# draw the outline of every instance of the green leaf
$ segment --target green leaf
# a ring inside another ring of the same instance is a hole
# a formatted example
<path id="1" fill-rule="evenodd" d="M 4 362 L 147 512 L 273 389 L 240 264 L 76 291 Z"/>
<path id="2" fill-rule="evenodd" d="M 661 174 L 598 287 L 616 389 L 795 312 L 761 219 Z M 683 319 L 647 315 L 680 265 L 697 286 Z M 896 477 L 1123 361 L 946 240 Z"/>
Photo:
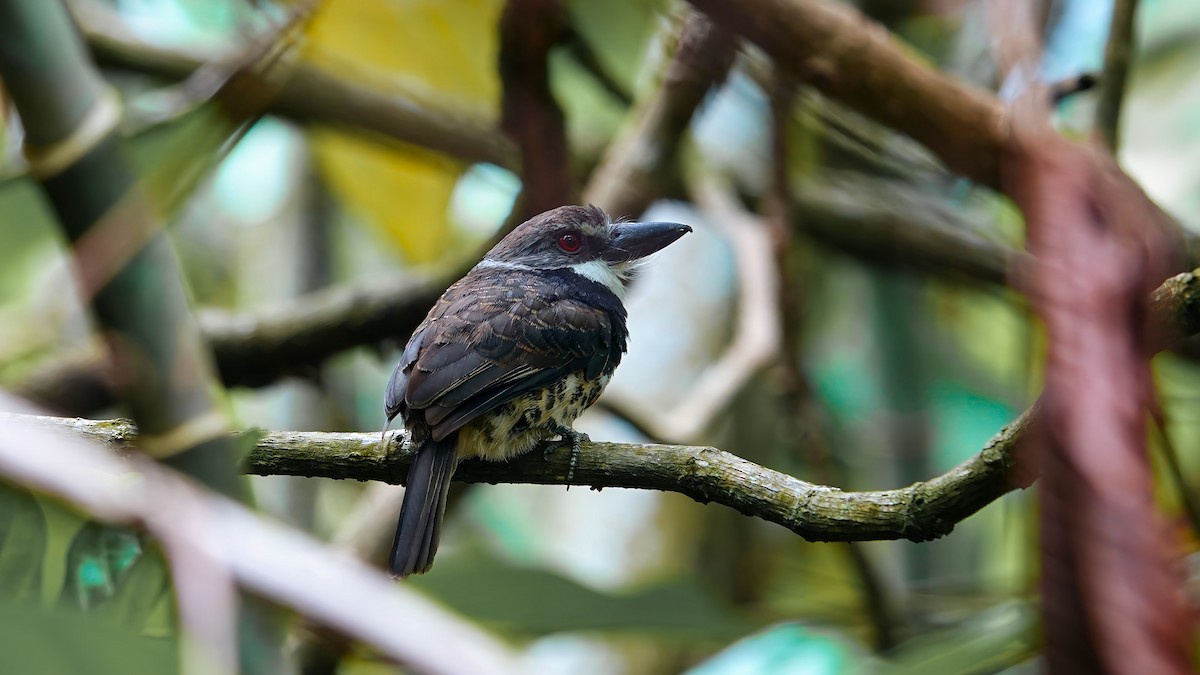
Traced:
<path id="1" fill-rule="evenodd" d="M 0 652 L 3 656 L 3 670 L 7 673 L 85 673 L 91 675 L 158 675 L 178 672 L 176 642 L 171 640 L 140 637 L 137 632 L 119 624 L 104 614 L 83 614 L 63 608 L 47 609 L 29 605 L 0 605 Z"/>
<path id="2" fill-rule="evenodd" d="M 549 570 L 517 567 L 477 550 L 442 556 L 432 574 L 410 579 L 406 583 L 433 596 L 460 613 L 497 628 L 523 634 L 543 634 L 564 631 L 609 631 L 627 633 L 650 633 L 688 639 L 729 639 L 743 634 L 754 627 L 750 621 L 726 607 L 699 585 L 681 581 L 660 583 L 627 593 L 608 593 L 593 589 Z"/>
<path id="3" fill-rule="evenodd" d="M 157 548 L 149 548 L 143 552 L 118 584 L 117 590 L 110 600 L 103 606 L 103 610 L 130 628 L 140 630 L 145 627 L 150 616 L 157 606 L 167 598 L 170 587 L 169 570 L 163 555 Z"/>
<path id="4" fill-rule="evenodd" d="M 1034 658 L 1039 644 L 1037 612 L 1029 603 L 1012 601 L 973 615 L 955 627 L 921 636 L 905 642 L 890 654 L 886 666 L 876 671 L 887 675 L 915 675 L 927 673 L 958 675 L 999 672 Z"/>
<path id="5" fill-rule="evenodd" d="M 143 555 L 143 546 L 139 536 L 133 529 L 103 525 L 88 521 L 74 538 L 67 555 L 66 578 L 61 598 L 63 603 L 85 610 L 93 609 L 109 602 L 116 594 L 130 571 Z"/>
<path id="6" fill-rule="evenodd" d="M 40 597 L 42 578 L 42 564 L 45 554 L 47 530 L 45 517 L 35 498 L 28 491 L 0 484 L 0 601 L 34 602 Z"/>
<path id="7" fill-rule="evenodd" d="M 140 534 L 132 530 L 87 522 L 74 537 L 66 557 L 66 577 L 60 601 L 62 605 L 101 613 L 133 630 L 141 631 L 146 628 L 151 616 L 168 598 L 170 587 L 169 568 L 161 551 L 148 545 Z"/>

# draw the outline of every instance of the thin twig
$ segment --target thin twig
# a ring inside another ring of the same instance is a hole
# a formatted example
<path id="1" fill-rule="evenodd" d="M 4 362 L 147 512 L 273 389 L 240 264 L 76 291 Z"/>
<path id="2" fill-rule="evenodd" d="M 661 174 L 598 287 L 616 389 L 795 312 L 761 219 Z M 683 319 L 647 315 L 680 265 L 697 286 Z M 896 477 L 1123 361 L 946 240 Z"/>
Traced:
<path id="1" fill-rule="evenodd" d="M 861 166 L 867 174 L 904 179 L 910 181 L 936 183 L 954 179 L 952 173 L 926 148 L 906 135 L 884 127 L 833 99 L 821 95 L 814 88 L 797 86 L 795 119 L 808 128 L 817 127 L 833 153 L 852 157 L 854 166 Z M 741 52 L 738 64 L 740 71 L 754 80 L 763 90 L 768 90 L 774 80 L 775 64 L 764 54 L 757 51 Z"/>
<path id="2" fill-rule="evenodd" d="M 805 0 L 778 2 L 770 0 L 744 0 L 736 3 L 719 0 L 688 0 L 718 24 L 753 41 L 802 84 L 808 84 L 865 115 L 905 133 L 932 150 L 951 168 L 986 185 L 999 185 L 999 152 L 1005 132 L 1003 111 L 995 98 L 938 72 L 918 60 L 879 26 L 845 3 Z"/>
<path id="3" fill-rule="evenodd" d="M 1095 73 L 1086 72 L 1059 80 L 1050 84 L 1051 101 L 1055 106 L 1061 103 L 1066 99 L 1076 94 L 1092 90 L 1100 84 L 1102 78 Z"/>
<path id="4" fill-rule="evenodd" d="M 155 115 L 138 114 L 138 124 L 157 125 L 194 111 L 207 104 L 215 103 L 213 118 L 190 143 L 188 149 L 191 158 L 180 171 L 161 171 L 153 180 L 157 208 L 168 215 L 178 212 L 202 182 L 238 144 L 244 135 L 279 95 L 282 88 L 292 77 L 300 57 L 300 46 L 315 9 L 311 1 L 291 13 L 285 20 L 267 30 L 225 61 L 206 63 L 181 82 L 140 98 L 144 104 L 147 98 L 157 99 Z M 136 133 L 138 129 L 125 129 L 125 134 Z"/>
<path id="5" fill-rule="evenodd" d="M 615 100 L 623 106 L 627 107 L 633 104 L 633 98 L 625 89 L 608 71 L 596 52 L 585 37 L 578 31 L 572 28 L 565 36 L 566 48 L 584 70 L 595 80 L 597 84 Z"/>
<path id="6" fill-rule="evenodd" d="M 818 480 L 827 484 L 840 484 L 821 423 L 823 410 L 814 395 L 810 380 L 803 367 L 800 353 L 806 316 L 804 277 L 809 270 L 799 268 L 793 256 L 793 223 L 797 221 L 790 177 L 791 119 L 796 100 L 794 80 L 776 67 L 770 83 L 771 123 L 771 180 L 761 208 L 763 219 L 771 231 L 775 253 L 774 262 L 779 280 L 778 310 L 781 318 L 780 337 L 782 345 L 780 361 L 783 378 L 784 398 L 798 451 L 805 455 Z M 864 608 L 874 630 L 876 651 L 886 651 L 895 645 L 894 614 L 884 581 L 861 543 L 847 541 L 845 551 L 860 582 Z"/>
<path id="7" fill-rule="evenodd" d="M 1167 472 L 1176 489 L 1186 517 L 1194 535 L 1200 535 L 1200 505 L 1183 469 L 1177 448 L 1168 429 L 1168 418 L 1160 402 L 1156 400 L 1154 408 L 1151 412 L 1152 428 L 1158 441 L 1156 445 L 1165 464 Z M 1156 390 L 1162 389 L 1156 385 Z"/>
<path id="8" fill-rule="evenodd" d="M 1105 49 L 1103 75 L 1096 110 L 1094 134 L 1098 141 L 1113 154 L 1118 150 L 1120 138 L 1120 116 L 1133 54 L 1136 48 L 1136 18 L 1137 0 L 1114 0 L 1108 40 Z"/>
<path id="9" fill-rule="evenodd" d="M 676 442 L 687 442 L 697 438 L 751 377 L 777 357 L 780 346 L 781 319 L 775 301 L 779 292 L 770 233 L 761 219 L 745 210 L 738 202 L 732 187 L 721 179 L 707 173 L 696 177 L 692 186 L 693 199 L 705 210 L 707 219 L 728 239 L 733 249 L 738 277 L 737 317 L 733 338 L 717 360 L 705 368 L 686 396 L 666 411 L 644 414 L 626 406 L 626 415 L 640 418 L 640 425 L 652 429 L 654 437 Z"/>

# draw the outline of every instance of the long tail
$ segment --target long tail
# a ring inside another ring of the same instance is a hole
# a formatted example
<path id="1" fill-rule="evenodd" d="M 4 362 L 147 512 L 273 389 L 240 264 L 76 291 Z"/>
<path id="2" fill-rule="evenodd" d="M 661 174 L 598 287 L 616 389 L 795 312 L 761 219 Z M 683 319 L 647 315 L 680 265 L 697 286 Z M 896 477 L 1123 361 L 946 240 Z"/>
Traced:
<path id="1" fill-rule="evenodd" d="M 442 441 L 425 441 L 417 451 L 410 469 L 390 559 L 389 571 L 393 576 L 402 578 L 413 573 L 424 573 L 430 569 L 436 552 L 451 479 L 457 463 L 457 432 Z"/>

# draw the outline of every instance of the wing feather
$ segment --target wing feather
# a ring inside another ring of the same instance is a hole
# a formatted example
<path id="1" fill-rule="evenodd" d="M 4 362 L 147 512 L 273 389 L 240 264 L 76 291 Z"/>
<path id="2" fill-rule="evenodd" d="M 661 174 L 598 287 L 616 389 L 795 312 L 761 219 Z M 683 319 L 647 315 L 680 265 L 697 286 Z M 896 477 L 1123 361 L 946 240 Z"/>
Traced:
<path id="1" fill-rule="evenodd" d="M 409 415 L 419 412 L 437 440 L 446 436 L 472 420 L 520 396 L 543 387 L 570 372 L 581 371 L 594 378 L 617 361 L 624 349 L 624 339 L 614 340 L 612 320 L 608 310 L 569 296 L 561 287 L 548 288 L 532 275 L 507 274 L 500 278 L 473 281 L 470 275 L 447 291 L 409 343 L 388 387 L 387 412 L 405 409 Z"/>

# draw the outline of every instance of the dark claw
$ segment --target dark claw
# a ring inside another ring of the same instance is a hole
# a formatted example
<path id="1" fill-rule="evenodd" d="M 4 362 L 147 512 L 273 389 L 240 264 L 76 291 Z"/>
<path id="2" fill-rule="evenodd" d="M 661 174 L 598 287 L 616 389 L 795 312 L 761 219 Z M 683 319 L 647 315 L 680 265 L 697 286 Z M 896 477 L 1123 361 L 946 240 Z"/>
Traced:
<path id="1" fill-rule="evenodd" d="M 576 431 L 568 426 L 555 424 L 551 430 L 560 436 L 563 442 L 569 442 L 571 449 L 568 472 L 566 481 L 568 491 L 573 481 L 575 467 L 583 442 L 590 442 L 590 438 L 587 434 Z M 556 444 L 547 443 L 544 453 L 544 458 L 548 459 L 550 453 L 556 448 Z"/>

